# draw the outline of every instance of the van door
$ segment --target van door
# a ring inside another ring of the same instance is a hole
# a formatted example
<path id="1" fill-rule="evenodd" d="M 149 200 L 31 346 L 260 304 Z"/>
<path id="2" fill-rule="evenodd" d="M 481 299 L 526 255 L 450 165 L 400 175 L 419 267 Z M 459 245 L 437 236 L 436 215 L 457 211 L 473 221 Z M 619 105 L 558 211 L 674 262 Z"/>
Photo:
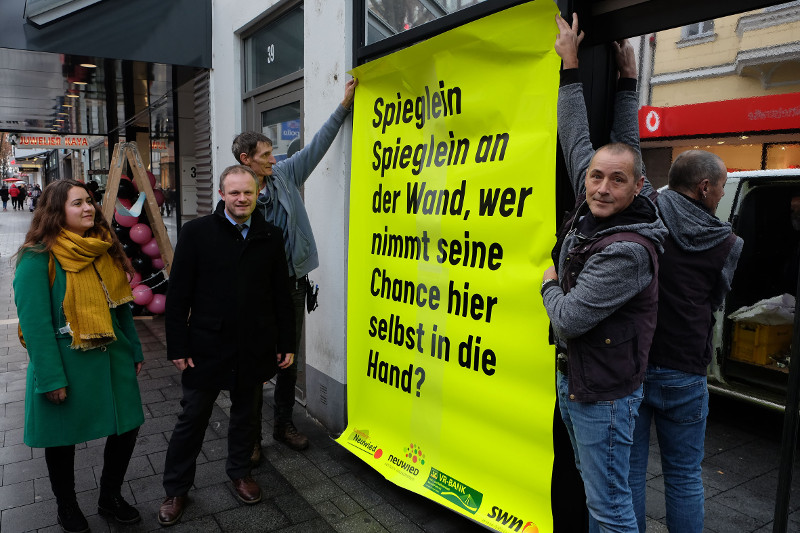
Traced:
<path id="1" fill-rule="evenodd" d="M 786 339 L 791 339 L 791 328 L 735 323 L 726 317 L 733 311 L 771 297 L 796 293 L 798 260 L 800 256 L 800 230 L 795 230 L 792 224 L 791 198 L 800 196 L 800 171 L 757 171 L 750 173 L 733 173 L 726 188 L 726 196 L 733 193 L 728 220 L 732 223 L 734 232 L 745 241 L 730 291 L 722 311 L 715 314 L 716 321 L 714 335 L 715 354 L 709 369 L 709 388 L 778 409 L 783 409 L 788 377 L 788 346 Z M 719 210 L 718 215 L 724 221 L 726 211 Z"/>

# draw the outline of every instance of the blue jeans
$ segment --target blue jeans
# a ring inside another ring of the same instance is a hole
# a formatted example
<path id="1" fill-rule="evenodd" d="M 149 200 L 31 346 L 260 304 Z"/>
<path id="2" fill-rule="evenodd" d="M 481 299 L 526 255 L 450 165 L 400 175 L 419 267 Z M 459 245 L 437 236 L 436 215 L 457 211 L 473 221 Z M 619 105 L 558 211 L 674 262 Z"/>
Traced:
<path id="1" fill-rule="evenodd" d="M 634 506 L 640 533 L 644 533 L 646 526 L 645 501 L 647 464 L 648 460 L 651 418 L 655 421 L 656 430 L 660 451 L 665 490 L 667 529 L 672 532 L 691 533 L 703 531 L 704 515 L 704 492 L 701 474 L 708 403 L 706 376 L 686 373 L 681 371 L 650 365 L 647 371 L 644 387 L 644 400 L 640 408 L 634 436 L 634 443 L 631 453 L 629 482 L 634 495 Z"/>
<path id="2" fill-rule="evenodd" d="M 593 523 L 590 528 L 601 532 L 634 533 L 638 531 L 633 506 L 631 490 L 628 484 L 630 454 L 637 414 L 642 398 L 642 386 L 632 393 L 617 400 L 592 402 L 578 402 L 569 399 L 568 380 L 561 372 L 557 372 L 557 389 L 560 411 L 570 437 L 575 454 L 576 465 L 583 479 L 588 507 Z"/>

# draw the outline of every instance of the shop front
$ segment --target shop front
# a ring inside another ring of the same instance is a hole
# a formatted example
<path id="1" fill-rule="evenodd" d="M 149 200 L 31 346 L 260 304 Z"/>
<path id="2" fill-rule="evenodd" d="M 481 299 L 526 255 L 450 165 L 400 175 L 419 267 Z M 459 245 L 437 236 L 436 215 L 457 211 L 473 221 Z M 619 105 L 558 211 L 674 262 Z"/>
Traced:
<path id="1" fill-rule="evenodd" d="M 105 187 L 114 147 L 119 142 L 135 142 L 146 170 L 156 175 L 156 186 L 173 198 L 180 198 L 182 185 L 194 191 L 198 182 L 210 182 L 211 168 L 199 169 L 193 164 L 195 152 L 209 152 L 208 133 L 195 135 L 195 116 L 208 116 L 207 86 L 195 89 L 195 79 L 204 77 L 211 66 L 211 1 L 180 0 L 168 3 L 152 0 L 135 2 L 68 0 L 10 0 L 0 3 L 0 74 L 4 82 L 0 88 L 0 130 L 11 133 L 16 157 L 40 159 L 42 185 L 57 179 L 70 178 L 96 183 L 101 192 Z M 198 195 L 192 193 L 184 214 L 192 218 L 198 213 Z M 181 217 L 170 224 L 174 241 Z M 210 212 L 210 199 L 199 211 Z M 183 202 L 172 201 L 180 212 Z M 196 100 L 206 102 L 196 110 Z"/>
<path id="2" fill-rule="evenodd" d="M 790 93 L 668 107 L 643 106 L 639 111 L 639 125 L 643 154 L 650 179 L 659 186 L 666 184 L 667 172 L 671 163 L 681 152 L 692 149 L 706 150 L 721 156 L 730 172 L 747 170 L 795 169 L 800 167 L 800 93 Z"/>

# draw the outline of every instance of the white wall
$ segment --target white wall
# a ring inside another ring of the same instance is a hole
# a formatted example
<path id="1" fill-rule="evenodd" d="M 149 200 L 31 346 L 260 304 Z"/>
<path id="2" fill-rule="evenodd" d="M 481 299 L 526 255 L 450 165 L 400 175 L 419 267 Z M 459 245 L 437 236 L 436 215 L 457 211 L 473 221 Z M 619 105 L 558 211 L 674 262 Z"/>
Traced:
<path id="1" fill-rule="evenodd" d="M 309 275 L 321 286 L 321 307 L 307 317 L 306 334 L 307 360 L 309 364 L 341 383 L 346 383 L 346 246 L 348 229 L 349 179 L 352 120 L 348 119 L 326 156 L 306 183 L 305 200 L 320 255 L 320 267 Z M 352 2 L 323 0 L 313 0 L 305 2 L 305 88 L 305 139 L 309 140 L 343 98 L 345 81 L 351 77 L 346 73 L 351 67 Z"/>
<path id="2" fill-rule="evenodd" d="M 321 266 L 309 275 L 320 287 L 320 307 L 306 318 L 306 343 L 307 365 L 325 374 L 343 386 L 346 381 L 346 252 L 351 122 L 349 118 L 325 157 L 305 185 L 305 199 L 319 252 Z M 304 139 L 309 141 L 343 97 L 345 82 L 351 77 L 346 73 L 352 66 L 352 5 L 344 0 L 307 0 L 304 4 Z M 222 169 L 235 162 L 230 151 L 231 140 L 242 130 L 242 93 L 241 42 L 234 33 L 278 3 L 273 1 L 253 2 L 249 0 L 213 0 L 213 61 L 210 81 L 213 155 L 215 185 Z M 319 396 L 308 390 L 309 411 L 314 411 L 313 401 Z"/>

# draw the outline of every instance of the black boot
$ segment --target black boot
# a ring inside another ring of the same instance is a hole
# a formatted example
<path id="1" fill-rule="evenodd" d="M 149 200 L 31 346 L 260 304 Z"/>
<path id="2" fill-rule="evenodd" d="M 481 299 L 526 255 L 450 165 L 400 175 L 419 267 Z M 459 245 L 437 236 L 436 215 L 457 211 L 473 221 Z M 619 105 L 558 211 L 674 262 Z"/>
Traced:
<path id="1" fill-rule="evenodd" d="M 138 523 L 141 519 L 139 512 L 122 498 L 120 491 L 127 468 L 135 445 L 138 428 L 120 435 L 111 435 L 107 437 L 104 453 L 104 464 L 100 482 L 100 494 L 98 502 L 98 514 L 108 517 L 112 517 L 118 522 L 124 524 Z"/>
<path id="2" fill-rule="evenodd" d="M 88 523 L 75 500 L 63 501 L 58 503 L 58 522 L 62 529 L 66 533 L 86 533 L 90 531 Z"/>
<path id="3" fill-rule="evenodd" d="M 131 524 L 139 522 L 141 518 L 140 514 L 137 509 L 126 502 L 119 493 L 115 494 L 101 494 L 98 501 L 98 513 L 107 518 L 113 518 L 118 522 L 124 524 Z"/>

